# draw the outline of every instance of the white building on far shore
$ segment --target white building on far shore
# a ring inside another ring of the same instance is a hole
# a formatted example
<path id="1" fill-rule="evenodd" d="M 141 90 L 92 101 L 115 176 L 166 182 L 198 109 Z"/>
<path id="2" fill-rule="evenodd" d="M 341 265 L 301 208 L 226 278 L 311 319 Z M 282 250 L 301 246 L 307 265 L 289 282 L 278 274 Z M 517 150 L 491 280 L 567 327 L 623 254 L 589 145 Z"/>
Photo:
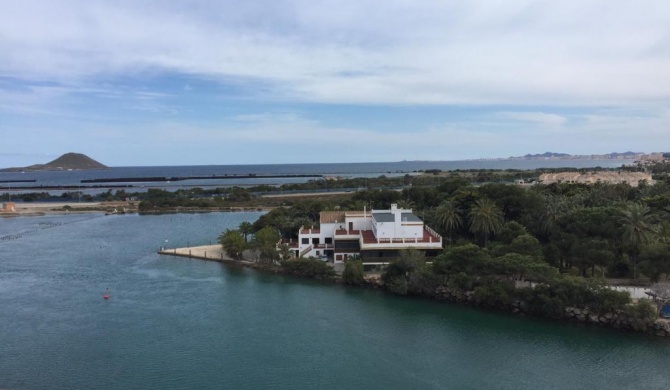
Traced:
<path id="1" fill-rule="evenodd" d="M 583 174 L 578 172 L 561 172 L 559 173 L 548 173 L 540 175 L 539 179 L 542 184 L 563 183 L 580 183 L 585 184 L 606 183 L 613 184 L 626 183 L 633 187 L 637 187 L 640 182 L 646 181 L 647 184 L 654 184 L 651 174 L 642 172 L 601 172 L 587 173 Z"/>

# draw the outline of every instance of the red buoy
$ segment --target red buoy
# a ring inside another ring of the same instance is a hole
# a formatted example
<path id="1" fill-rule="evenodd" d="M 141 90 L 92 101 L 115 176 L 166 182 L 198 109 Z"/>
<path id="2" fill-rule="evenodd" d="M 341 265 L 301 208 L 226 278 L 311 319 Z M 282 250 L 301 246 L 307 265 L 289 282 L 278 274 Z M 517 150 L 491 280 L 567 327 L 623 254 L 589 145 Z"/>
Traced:
<path id="1" fill-rule="evenodd" d="M 109 294 L 105 294 L 104 296 L 103 294 L 103 298 L 106 300 L 107 300 L 111 297 L 110 296 Z"/>

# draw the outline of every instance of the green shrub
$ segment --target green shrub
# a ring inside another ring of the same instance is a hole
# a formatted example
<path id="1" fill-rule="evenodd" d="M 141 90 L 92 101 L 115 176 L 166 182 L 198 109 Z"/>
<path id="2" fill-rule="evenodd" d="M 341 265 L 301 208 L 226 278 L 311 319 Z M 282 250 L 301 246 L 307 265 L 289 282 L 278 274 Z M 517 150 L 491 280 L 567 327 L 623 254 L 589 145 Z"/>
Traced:
<path id="1" fill-rule="evenodd" d="M 436 275 L 433 271 L 432 266 L 427 264 L 422 264 L 411 274 L 408 283 L 408 294 L 427 296 L 434 296 L 437 288 L 445 282 L 445 277 L 441 275 Z"/>
<path id="2" fill-rule="evenodd" d="M 631 326 L 636 330 L 642 331 L 647 330 L 650 325 L 658 318 L 658 312 L 655 306 L 650 302 L 646 300 L 639 300 L 638 302 L 628 305 L 624 308 L 623 313 L 631 319 Z"/>
<path id="3" fill-rule="evenodd" d="M 505 281 L 496 281 L 489 284 L 476 287 L 474 291 L 474 298 L 477 302 L 493 306 L 509 306 L 514 301 L 516 293 L 514 283 Z"/>
<path id="4" fill-rule="evenodd" d="M 345 268 L 342 275 L 342 281 L 344 284 L 355 285 L 360 285 L 364 283 L 364 273 L 363 264 L 361 260 L 348 260 L 345 265 Z"/>
<path id="5" fill-rule="evenodd" d="M 398 276 L 396 277 L 390 278 L 385 281 L 385 285 L 387 290 L 395 294 L 402 295 L 408 295 L 408 285 L 407 281 L 404 277 Z"/>
<path id="6" fill-rule="evenodd" d="M 281 265 L 285 272 L 292 275 L 306 278 L 310 278 L 320 280 L 332 280 L 335 276 L 335 272 L 331 266 L 322 261 L 310 258 L 307 259 L 302 258 L 298 259 L 283 262 Z"/>

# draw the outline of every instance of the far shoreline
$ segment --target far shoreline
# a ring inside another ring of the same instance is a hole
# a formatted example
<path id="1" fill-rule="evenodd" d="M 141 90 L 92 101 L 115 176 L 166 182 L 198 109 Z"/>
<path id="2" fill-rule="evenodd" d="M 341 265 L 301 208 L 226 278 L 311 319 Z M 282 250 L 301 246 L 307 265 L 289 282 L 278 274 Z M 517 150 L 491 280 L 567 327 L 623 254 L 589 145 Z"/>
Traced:
<path id="1" fill-rule="evenodd" d="M 174 209 L 163 209 L 152 211 L 139 211 L 137 206 L 138 202 L 126 201 L 113 201 L 111 202 L 19 202 L 14 203 L 15 207 L 15 211 L 11 212 L 6 212 L 0 211 L 0 217 L 4 218 L 21 217 L 46 216 L 54 216 L 76 214 L 103 213 L 107 215 L 140 214 L 144 214 L 191 213 L 228 212 L 268 212 L 275 207 L 261 206 L 247 207 L 237 206 L 214 208 L 192 208 L 182 207 Z"/>

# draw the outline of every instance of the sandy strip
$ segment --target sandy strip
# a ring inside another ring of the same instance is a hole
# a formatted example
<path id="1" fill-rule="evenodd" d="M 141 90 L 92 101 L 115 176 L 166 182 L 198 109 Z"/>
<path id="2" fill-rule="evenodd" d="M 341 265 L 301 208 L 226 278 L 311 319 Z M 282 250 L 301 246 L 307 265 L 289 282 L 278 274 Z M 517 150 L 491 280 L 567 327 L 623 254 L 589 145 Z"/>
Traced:
<path id="1" fill-rule="evenodd" d="M 19 216 L 42 215 L 55 215 L 72 213 L 93 212 L 98 213 L 116 209 L 121 210 L 125 207 L 128 208 L 129 204 L 125 202 L 41 202 L 16 202 L 14 212 L 0 212 L 0 216 Z M 63 209 L 66 206 L 70 206 L 70 211 Z"/>

